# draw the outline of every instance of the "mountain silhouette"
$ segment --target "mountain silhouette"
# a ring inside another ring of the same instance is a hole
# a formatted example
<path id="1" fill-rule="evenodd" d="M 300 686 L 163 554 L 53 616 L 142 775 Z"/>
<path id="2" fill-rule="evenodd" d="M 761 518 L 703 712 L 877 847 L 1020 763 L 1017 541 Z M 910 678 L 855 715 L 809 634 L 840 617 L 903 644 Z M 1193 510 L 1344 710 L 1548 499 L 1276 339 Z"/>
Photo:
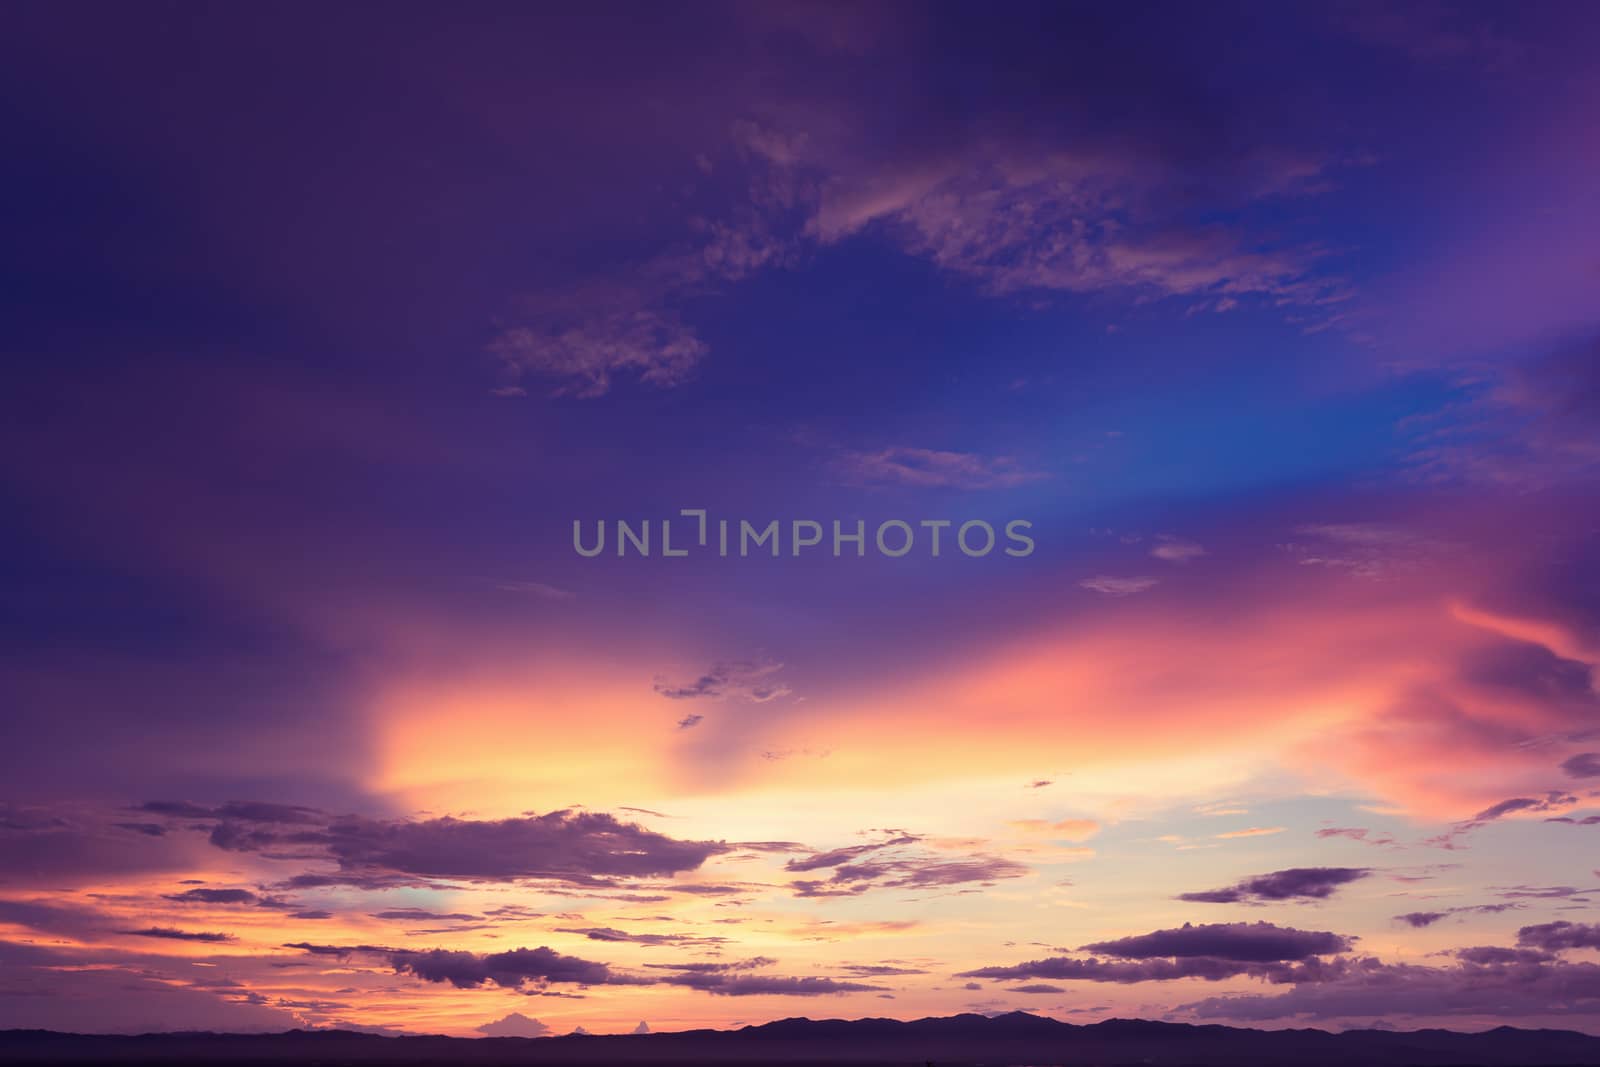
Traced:
<path id="1" fill-rule="evenodd" d="M 1564 1065 L 1600 1065 L 1600 1038 L 1572 1031 L 1499 1028 L 1484 1032 L 1357 1030 L 1335 1033 L 1315 1029 L 1267 1030 L 1118 1019 L 1080 1026 L 1018 1012 L 993 1017 L 969 1014 L 904 1022 L 890 1019 L 824 1020 L 793 1018 L 741 1029 L 531 1038 L 392 1037 L 338 1030 L 253 1034 L 174 1033 L 133 1036 L 78 1035 L 34 1030 L 0 1031 L 0 1063 L 145 1064 L 234 1064 L 271 1063 L 341 1064 L 728 1065 L 933 1065 L 937 1067 L 1147 1064 L 1156 1067 L 1306 1067 L 1364 1065 L 1375 1067 L 1560 1067 Z"/>

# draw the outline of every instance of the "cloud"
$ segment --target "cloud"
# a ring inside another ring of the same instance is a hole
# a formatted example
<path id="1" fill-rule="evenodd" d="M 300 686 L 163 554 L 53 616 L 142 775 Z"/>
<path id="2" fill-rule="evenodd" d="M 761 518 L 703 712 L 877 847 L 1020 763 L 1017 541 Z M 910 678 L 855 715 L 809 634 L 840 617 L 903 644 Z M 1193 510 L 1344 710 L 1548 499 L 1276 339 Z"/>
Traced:
<path id="1" fill-rule="evenodd" d="M 1600 1007 L 1600 965 L 1543 959 L 1535 953 L 1468 949 L 1458 954 L 1457 966 L 1443 967 L 1383 963 L 1374 959 L 1355 960 L 1319 981 L 1302 983 L 1279 995 L 1225 995 L 1180 1006 L 1178 1010 L 1205 1019 L 1260 1021 L 1283 1019 L 1349 1019 L 1365 1022 L 1375 1018 L 1473 1016 L 1501 1017 L 1517 1020 L 1559 1015 L 1590 1016 Z"/>
<path id="2" fill-rule="evenodd" d="M 139 810 L 149 813 L 181 818 L 232 820 L 248 822 L 295 825 L 316 825 L 325 819 L 325 814 L 315 808 L 262 802 L 231 802 L 215 807 L 205 807 L 181 801 L 151 801 L 140 805 Z"/>
<path id="3" fill-rule="evenodd" d="M 1592 337 L 1582 343 L 1559 348 L 1537 358 L 1517 361 L 1463 378 L 1454 400 L 1437 411 L 1409 417 L 1399 428 L 1411 439 L 1410 468 L 1417 479 L 1436 484 L 1471 484 L 1512 489 L 1520 493 L 1563 485 L 1583 484 L 1600 468 L 1600 375 L 1594 368 L 1600 364 L 1600 338 Z"/>
<path id="4" fill-rule="evenodd" d="M 1458 839 L 1488 824 L 1519 813 L 1539 813 L 1563 809 L 1577 803 L 1577 797 L 1561 791 L 1549 791 L 1542 797 L 1517 797 L 1498 802 L 1483 809 L 1468 819 L 1456 823 L 1445 833 L 1428 839 L 1423 843 L 1448 849 L 1457 847 Z"/>
<path id="5" fill-rule="evenodd" d="M 525 300 L 518 313 L 519 323 L 503 329 L 487 346 L 488 353 L 499 360 L 512 388 L 525 376 L 549 381 L 552 393 L 583 398 L 600 397 L 610 390 L 617 375 L 628 375 L 647 385 L 668 389 L 687 380 L 710 350 L 668 301 L 674 288 L 689 278 L 673 279 L 670 265 L 662 263 L 633 277 L 566 287 L 539 293 Z"/>
<path id="6" fill-rule="evenodd" d="M 1497 895 L 1506 900 L 1557 900 L 1562 899 L 1575 900 L 1588 894 L 1600 892 L 1596 887 L 1582 888 L 1570 886 L 1539 886 L 1519 885 L 1508 887 L 1496 887 Z"/>
<path id="7" fill-rule="evenodd" d="M 1375 846 L 1396 846 L 1397 842 L 1391 834 L 1372 831 L 1368 828 L 1354 827 L 1331 827 L 1316 830 L 1316 837 L 1325 839 L 1336 837 L 1342 837 Z"/>
<path id="8" fill-rule="evenodd" d="M 680 730 L 691 729 L 703 721 L 704 716 L 699 714 L 690 714 L 677 721 L 677 725 Z"/>
<path id="9" fill-rule="evenodd" d="M 544 994 L 550 985 L 607 986 L 677 986 L 721 996 L 785 995 L 790 996 L 814 996 L 881 991 L 886 987 L 816 976 L 796 977 L 748 973 L 776 962 L 765 958 L 725 963 L 661 965 L 655 969 L 672 971 L 667 975 L 637 975 L 618 971 L 603 963 L 562 954 L 547 947 L 517 949 L 487 954 L 442 949 L 403 950 L 366 945 L 344 947 L 298 943 L 287 945 L 313 955 L 347 959 L 353 956 L 373 956 L 384 960 L 397 971 L 431 983 L 447 984 L 459 989 L 497 988 Z"/>
<path id="10" fill-rule="evenodd" d="M 489 821 L 444 818 L 411 822 L 357 819 L 337 821 L 327 831 L 327 848 L 342 870 L 431 876 L 496 879 L 542 877 L 583 881 L 613 876 L 632 877 L 669 875 L 698 868 L 711 856 L 727 850 L 721 843 L 677 840 L 603 813 L 560 811 L 539 816 Z"/>
<path id="11" fill-rule="evenodd" d="M 1551 810 L 1555 807 L 1576 803 L 1576 798 L 1568 794 L 1552 793 L 1543 799 L 1535 798 L 1514 798 L 1500 802 L 1485 809 L 1474 816 L 1469 822 L 1480 825 L 1517 812 L 1539 812 Z"/>
<path id="12" fill-rule="evenodd" d="M 227 942 L 235 940 L 234 935 L 217 932 L 190 932 L 168 927 L 151 927 L 146 929 L 122 931 L 128 935 L 148 938 L 217 943 Z"/>
<path id="13" fill-rule="evenodd" d="M 1141 576 L 1131 577 L 1119 577 L 1100 575 L 1082 580 L 1078 583 L 1080 587 L 1109 596 L 1121 597 L 1133 595 L 1147 591 L 1160 583 L 1158 578 Z"/>
<path id="14" fill-rule="evenodd" d="M 840 970 L 849 972 L 852 976 L 865 977 L 912 975 L 926 974 L 930 972 L 920 968 L 911 968 L 885 964 L 847 964 L 841 965 Z"/>
<path id="15" fill-rule="evenodd" d="M 925 488 L 988 489 L 1014 488 L 1048 478 L 1045 472 L 1027 469 L 1015 458 L 1006 456 L 986 457 L 977 454 L 908 447 L 891 447 L 875 451 L 852 451 L 842 454 L 836 461 L 836 469 L 847 484 L 866 486 L 891 485 Z"/>
<path id="16" fill-rule="evenodd" d="M 897 846 L 915 844 L 921 840 L 919 836 L 902 834 L 875 843 L 845 847 L 786 860 L 785 869 L 792 872 L 802 872 L 839 866 L 869 854 Z"/>
<path id="17" fill-rule="evenodd" d="M 1332 933 L 1293 929 L 1262 922 L 1192 925 L 1082 946 L 1081 951 L 1112 959 L 1059 956 L 1012 965 L 987 967 L 959 973 L 955 977 L 1006 980 L 1046 979 L 1079 980 L 1125 984 L 1195 978 L 1213 982 L 1246 975 L 1278 983 L 1319 980 L 1340 968 L 1340 963 L 1319 958 L 1350 951 L 1352 940 Z"/>
<path id="18" fill-rule="evenodd" d="M 1286 827 L 1250 827 L 1242 829 L 1219 833 L 1214 836 L 1220 839 L 1235 839 L 1274 835 L 1285 831 Z"/>
<path id="19" fill-rule="evenodd" d="M 659 970 L 667 970 L 683 973 L 728 973 L 764 969 L 775 965 L 778 961 L 771 958 L 758 956 L 740 960 L 726 961 L 709 961 L 666 963 L 646 963 L 645 968 Z"/>
<path id="20" fill-rule="evenodd" d="M 1350 939 L 1329 932 L 1307 931 L 1258 922 L 1251 924 L 1186 924 L 1180 928 L 1159 930 L 1152 933 L 1082 946 L 1082 950 L 1121 958 L 1142 959 L 1161 957 L 1209 957 L 1233 961 L 1252 962 L 1303 960 L 1309 957 L 1350 951 Z"/>
<path id="21" fill-rule="evenodd" d="M 449 984 L 461 990 L 489 985 L 513 990 L 527 984 L 539 989 L 551 984 L 605 985 L 610 984 L 640 984 L 639 980 L 618 976 L 605 964 L 565 955 L 543 946 L 532 949 L 522 948 L 482 955 L 469 952 L 438 949 L 424 951 L 388 950 L 385 954 L 397 973 L 407 973 L 428 982 Z"/>
<path id="22" fill-rule="evenodd" d="M 1540 963 L 1556 958 L 1550 953 L 1526 948 L 1509 948 L 1497 946 L 1478 946 L 1458 949 L 1453 952 L 1457 959 L 1468 963 L 1492 966 L 1496 965 Z"/>
<path id="23" fill-rule="evenodd" d="M 792 695 L 792 691 L 782 680 L 771 677 L 784 666 L 780 663 L 765 663 L 735 661 L 714 664 L 709 670 L 691 682 L 672 686 L 660 678 L 655 681 L 654 690 L 663 697 L 676 700 L 702 698 L 720 700 L 730 697 L 756 703 L 764 703 Z M 687 720 L 680 720 L 679 727 L 685 727 Z"/>
<path id="24" fill-rule="evenodd" d="M 548 1036 L 554 1032 L 551 1027 L 540 1021 L 517 1012 L 513 1012 L 503 1017 L 476 1027 L 476 1031 L 490 1037 L 509 1037 L 532 1038 Z"/>
<path id="25" fill-rule="evenodd" d="M 1128 984 L 1196 978 L 1206 981 L 1220 981 L 1243 976 L 1267 977 L 1285 970 L 1285 965 L 1254 963 L 1201 956 L 1203 957 L 1126 961 L 1091 958 L 1053 957 L 1010 966 L 987 967 L 959 973 L 956 977 L 1010 981 L 1034 978 Z"/>
<path id="26" fill-rule="evenodd" d="M 181 893 L 164 895 L 164 899 L 179 903 L 228 904 L 254 905 L 259 901 L 255 893 L 241 889 L 218 889 L 196 888 Z"/>
<path id="27" fill-rule="evenodd" d="M 47 1029 L 63 1032 L 120 1035 L 157 1032 L 281 1033 L 305 1023 L 295 1012 L 235 988 L 189 984 L 183 975 L 197 973 L 186 968 L 178 956 L 123 958 L 0 942 L 0 966 L 4 967 L 9 994 L 0 997 L 0 1030 Z"/>
<path id="28" fill-rule="evenodd" d="M 1159 535 L 1157 544 L 1149 551 L 1152 557 L 1173 563 L 1184 564 L 1208 554 L 1205 549 L 1197 543 L 1168 535 Z"/>
<path id="29" fill-rule="evenodd" d="M 540 599 L 554 601 L 569 601 L 577 598 L 575 593 L 542 582 L 517 580 L 495 582 L 495 588 L 504 591 L 525 594 Z"/>
<path id="30" fill-rule="evenodd" d="M 632 943 L 653 946 L 675 944 L 719 944 L 727 942 L 728 938 L 717 936 L 700 936 L 680 934 L 631 933 L 609 927 L 589 927 L 585 928 L 558 928 L 557 932 L 577 934 L 596 941 Z"/>
<path id="31" fill-rule="evenodd" d="M 1549 923 L 1526 926 L 1519 929 L 1517 940 L 1519 946 L 1536 948 L 1551 952 L 1582 948 L 1600 948 L 1600 925 L 1556 921 Z"/>
<path id="32" fill-rule="evenodd" d="M 1180 894 L 1177 899 L 1191 902 L 1228 903 L 1297 900 L 1327 900 L 1339 887 L 1368 876 L 1370 868 L 1291 868 L 1245 879 L 1226 889 Z"/>
<path id="33" fill-rule="evenodd" d="M 981 884 L 1021 877 L 1031 873 L 1029 868 L 1013 860 L 985 855 L 971 855 L 954 860 L 910 848 L 921 839 L 912 835 L 902 835 L 881 842 L 844 848 L 787 861 L 785 869 L 797 873 L 830 868 L 834 871 L 827 881 L 798 879 L 790 883 L 797 896 L 808 898 L 851 896 L 882 889 L 932 889 L 965 884 Z"/>
<path id="34" fill-rule="evenodd" d="M 783 995 L 788 996 L 824 996 L 849 993 L 882 991 L 888 987 L 815 976 L 793 977 L 707 972 L 693 972 L 673 975 L 661 980 L 667 984 L 681 986 L 721 996 Z"/>
<path id="35" fill-rule="evenodd" d="M 1600 753 L 1592 752 L 1583 752 L 1570 757 L 1561 764 L 1561 769 L 1569 776 L 1575 778 L 1589 778 L 1600 777 Z"/>
<path id="36" fill-rule="evenodd" d="M 606 879 L 672 875 L 700 867 L 708 858 L 729 848 L 720 842 L 678 840 L 600 812 L 555 811 L 542 815 L 496 820 L 472 820 L 447 817 L 416 820 L 392 820 L 330 815 L 310 809 L 275 810 L 271 807 L 226 806 L 221 809 L 200 809 L 195 818 L 215 819 L 210 835 L 211 844 L 230 851 L 255 852 L 271 849 L 292 849 L 297 856 L 335 861 L 339 874 L 305 874 L 289 879 L 286 885 L 302 889 L 339 884 L 379 887 L 417 878 L 504 880 L 544 878 L 590 884 Z"/>
<path id="37" fill-rule="evenodd" d="M 1416 572 L 1445 546 L 1435 541 L 1399 527 L 1376 522 L 1362 523 L 1312 523 L 1296 527 L 1296 536 L 1307 539 L 1279 545 L 1281 549 L 1294 557 L 1301 566 L 1326 568 L 1366 580 L 1384 580 Z"/>
<path id="38" fill-rule="evenodd" d="M 1450 915 L 1471 913 L 1488 914 L 1497 914 L 1521 908 L 1525 905 L 1518 901 L 1510 901 L 1500 903 L 1458 906 L 1446 908 L 1436 911 L 1419 911 L 1395 916 L 1395 921 L 1404 923 L 1414 928 L 1423 928 L 1431 925 Z"/>
<path id="39" fill-rule="evenodd" d="M 1223 310 L 1245 295 L 1269 296 L 1283 303 L 1327 299 L 1334 285 L 1306 281 L 1312 253 L 1248 239 L 1237 227 L 1181 225 L 1173 205 L 1187 198 L 1176 193 L 1182 179 L 1148 157 L 1104 142 L 1053 151 L 1041 145 L 989 139 L 960 151 L 928 153 L 881 164 L 854 164 L 812 148 L 798 153 L 792 169 L 812 168 L 822 191 L 807 231 L 825 244 L 840 241 L 870 227 L 899 243 L 905 251 L 972 280 L 988 293 L 1124 291 L 1135 296 L 1187 296 Z M 1319 165 L 1311 160 L 1262 153 L 1240 165 L 1254 169 L 1253 179 L 1239 185 L 1261 196 L 1288 195 L 1313 188 Z"/>

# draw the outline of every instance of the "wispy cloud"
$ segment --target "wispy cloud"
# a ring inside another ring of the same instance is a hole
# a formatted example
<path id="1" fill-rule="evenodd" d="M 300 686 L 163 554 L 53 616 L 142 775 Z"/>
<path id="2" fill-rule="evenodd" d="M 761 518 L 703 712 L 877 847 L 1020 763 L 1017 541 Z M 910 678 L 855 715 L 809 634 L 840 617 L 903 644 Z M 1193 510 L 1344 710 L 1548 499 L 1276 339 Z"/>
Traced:
<path id="1" fill-rule="evenodd" d="M 540 599 L 555 601 L 566 601 L 575 599 L 576 593 L 551 585 L 535 581 L 517 580 L 503 580 L 495 583 L 495 588 L 508 592 L 523 594 Z"/>
<path id="2" fill-rule="evenodd" d="M 1080 587 L 1108 596 L 1123 597 L 1145 592 L 1159 584 L 1159 579 L 1146 576 L 1120 577 L 1105 575 L 1099 575 L 1082 580 L 1078 583 Z"/>
<path id="3" fill-rule="evenodd" d="M 794 691 L 774 675 L 784 667 L 781 663 L 732 661 L 715 664 L 703 674 L 689 682 L 672 684 L 659 677 L 654 684 L 654 691 L 670 700 L 701 699 L 717 700 L 734 698 L 756 703 L 764 703 L 790 696 Z M 695 721 L 681 720 L 680 727 L 694 726 L 699 720 L 699 716 L 689 716 Z"/>
<path id="4" fill-rule="evenodd" d="M 1014 488 L 1049 478 L 1048 473 L 1028 468 L 1015 458 L 1007 456 L 984 456 L 979 454 L 896 446 L 875 451 L 847 451 L 836 460 L 835 468 L 842 481 L 855 485 L 895 485 L 925 488 L 998 489 Z"/>
<path id="5" fill-rule="evenodd" d="M 1150 551 L 1152 557 L 1168 562 L 1182 564 L 1190 562 L 1207 554 L 1206 549 L 1197 543 L 1171 535 L 1160 535 Z"/>

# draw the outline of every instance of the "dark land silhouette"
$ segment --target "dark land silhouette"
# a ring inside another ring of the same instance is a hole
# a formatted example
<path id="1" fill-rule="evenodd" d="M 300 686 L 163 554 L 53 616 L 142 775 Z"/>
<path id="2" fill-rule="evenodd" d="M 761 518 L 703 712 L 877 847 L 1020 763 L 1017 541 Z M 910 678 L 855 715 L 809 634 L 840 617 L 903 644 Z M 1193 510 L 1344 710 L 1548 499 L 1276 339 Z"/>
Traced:
<path id="1" fill-rule="evenodd" d="M 558 1064 L 891 1065 L 966 1067 L 970 1065 L 1153 1065 L 1159 1067 L 1244 1067 L 1248 1065 L 1426 1067 L 1549 1067 L 1600 1063 L 1600 1038 L 1570 1031 L 1497 1028 L 1486 1032 L 1358 1030 L 1335 1033 L 1315 1029 L 1261 1030 L 1129 1020 L 1076 1025 L 1019 1012 L 993 1017 L 969 1014 L 904 1022 L 886 1019 L 834 1020 L 789 1019 L 730 1031 L 706 1030 L 635 1035 L 578 1035 L 538 1038 L 391 1037 L 337 1030 L 255 1034 L 180 1033 L 133 1036 L 76 1035 L 34 1030 L 0 1031 L 0 1063 L 146 1064 Z"/>

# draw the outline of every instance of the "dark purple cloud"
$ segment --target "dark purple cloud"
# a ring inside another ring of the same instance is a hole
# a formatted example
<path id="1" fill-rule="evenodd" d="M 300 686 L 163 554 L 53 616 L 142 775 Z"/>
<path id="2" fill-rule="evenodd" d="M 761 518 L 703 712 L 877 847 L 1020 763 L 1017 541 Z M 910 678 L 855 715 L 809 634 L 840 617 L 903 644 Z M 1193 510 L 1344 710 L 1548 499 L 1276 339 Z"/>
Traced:
<path id="1" fill-rule="evenodd" d="M 1012 965 L 989 967 L 959 973 L 957 977 L 1003 980 L 1064 979 L 1120 983 L 1133 983 L 1190 978 L 1216 981 L 1239 976 L 1251 976 L 1279 983 L 1323 980 L 1342 971 L 1343 960 L 1325 961 L 1318 957 L 1348 952 L 1352 940 L 1329 932 L 1305 931 L 1262 923 L 1193 925 L 1084 946 L 1080 950 L 1118 958 L 1110 959 L 1059 956 Z"/>
<path id="2" fill-rule="evenodd" d="M 1189 958 L 1126 961 L 1091 958 L 1054 957 L 1005 966 L 995 966 L 960 972 L 956 977 L 1009 981 L 1033 979 L 1074 980 L 1126 984 L 1193 978 L 1216 981 L 1243 976 L 1268 977 L 1283 970 L 1283 965 L 1255 963 L 1201 956 Z"/>
<path id="3" fill-rule="evenodd" d="M 1551 790 L 1542 797 L 1517 797 L 1498 802 L 1480 811 L 1470 818 L 1456 823 L 1445 833 L 1428 839 L 1425 843 L 1436 847 L 1458 848 L 1457 841 L 1460 837 L 1509 815 L 1520 813 L 1534 813 L 1558 810 L 1577 803 L 1578 798 L 1563 791 Z"/>
<path id="4" fill-rule="evenodd" d="M 885 842 L 839 849 L 789 861 L 785 868 L 796 872 L 830 868 L 834 871 L 828 880 L 798 879 L 790 883 L 798 897 L 817 898 L 858 895 L 878 889 L 930 889 L 967 884 L 984 884 L 1027 875 L 1031 870 L 1021 863 L 998 857 L 975 855 L 959 859 L 946 859 L 936 855 L 906 851 L 903 847 L 919 841 L 915 835 L 901 835 Z"/>
<path id="5" fill-rule="evenodd" d="M 655 681 L 654 690 L 663 697 L 676 700 L 704 698 L 720 700 L 731 696 L 756 703 L 763 703 L 791 695 L 792 690 L 773 675 L 782 668 L 782 664 L 743 662 L 716 663 L 704 674 L 688 683 L 673 685 L 661 680 Z"/>
<path id="6" fill-rule="evenodd" d="M 1455 956 L 1463 962 L 1484 966 L 1537 963 L 1548 961 L 1554 958 L 1551 953 L 1527 948 L 1509 948 L 1498 946 L 1479 946 L 1459 949 L 1455 951 Z"/>
<path id="7" fill-rule="evenodd" d="M 1520 901 L 1508 901 L 1499 903 L 1459 906 L 1447 908 L 1437 911 L 1419 911 L 1395 916 L 1395 921 L 1404 923 L 1414 928 L 1421 928 L 1429 926 L 1450 915 L 1469 913 L 1496 914 L 1524 907 Z"/>
<path id="8" fill-rule="evenodd" d="M 284 943 L 283 947 L 297 949 L 310 955 L 334 958 L 343 960 L 359 954 L 387 955 L 392 950 L 379 946 L 368 945 L 340 946 L 318 944 L 303 942 Z"/>
<path id="9" fill-rule="evenodd" d="M 465 913 L 438 913 L 416 908 L 394 909 L 373 913 L 373 917 L 390 921 L 411 922 L 443 922 L 474 921 L 482 918 L 482 916 Z"/>
<path id="10" fill-rule="evenodd" d="M 143 929 L 122 931 L 129 935 L 149 938 L 204 942 L 227 942 L 235 940 L 234 935 L 217 932 L 192 932 L 166 927 L 151 927 Z"/>
<path id="11" fill-rule="evenodd" d="M 148 873 L 195 869 L 198 861 L 196 843 L 173 835 L 152 834 L 111 824 L 96 827 L 90 820 L 70 820 L 0 805 L 0 871 L 9 885 L 34 884 L 52 891 L 71 886 Z"/>
<path id="12" fill-rule="evenodd" d="M 1351 939 L 1328 932 L 1302 930 L 1277 926 L 1267 922 L 1187 925 L 1182 927 L 1082 946 L 1082 951 L 1129 959 L 1205 957 L 1243 962 L 1299 961 L 1315 956 L 1348 952 L 1351 947 Z"/>
<path id="13" fill-rule="evenodd" d="M 1507 887 L 1496 887 L 1496 895 L 1507 901 L 1542 900 L 1576 900 L 1592 893 L 1600 892 L 1600 888 L 1595 887 L 1553 886 L 1539 886 L 1520 885 Z"/>
<path id="14" fill-rule="evenodd" d="M 1291 868 L 1245 879 L 1228 888 L 1210 891 L 1181 894 L 1178 899 L 1190 902 L 1227 903 L 1296 900 L 1323 900 L 1331 896 L 1339 887 L 1368 876 L 1372 872 L 1367 868 L 1318 867 L 1314 868 Z"/>
<path id="15" fill-rule="evenodd" d="M 502 879 L 539 877 L 576 880 L 670 875 L 700 867 L 708 857 L 727 850 L 722 843 L 680 841 L 602 813 L 559 811 L 540 816 L 492 821 L 474 821 L 445 818 L 413 822 L 355 819 L 339 820 L 327 828 L 327 848 L 343 870 L 463 878 Z"/>
<path id="16" fill-rule="evenodd" d="M 1561 765 L 1561 769 L 1569 776 L 1575 778 L 1589 778 L 1600 777 L 1600 753 L 1594 752 L 1583 752 L 1568 758 Z"/>
<path id="17" fill-rule="evenodd" d="M 794 872 L 803 872 L 842 865 L 860 857 L 892 846 L 916 844 L 921 838 L 910 835 L 900 835 L 881 842 L 841 848 L 792 859 L 785 863 L 785 869 Z"/>
<path id="18" fill-rule="evenodd" d="M 925 974 L 930 972 L 923 969 L 884 964 L 874 965 L 853 964 L 843 965 L 838 968 L 856 977 L 875 977 Z"/>
<path id="19" fill-rule="evenodd" d="M 660 965 L 654 969 L 672 971 L 664 975 L 637 975 L 620 972 L 603 963 L 566 955 L 545 947 L 486 954 L 447 950 L 404 950 L 371 946 L 333 946 L 296 943 L 287 945 L 315 955 L 345 959 L 359 955 L 374 956 L 387 962 L 397 973 L 408 974 L 428 982 L 448 984 L 461 989 L 492 987 L 542 993 L 549 984 L 569 984 L 583 987 L 665 985 L 679 986 L 722 996 L 778 995 L 809 996 L 882 991 L 885 987 L 824 977 L 795 977 L 749 974 L 776 961 L 761 957 L 726 963 Z"/>
<path id="20" fill-rule="evenodd" d="M 611 942 L 625 942 L 653 946 L 675 944 L 718 944 L 728 942 L 727 938 L 716 936 L 699 936 L 683 934 L 632 933 L 613 928 L 599 927 L 587 928 L 558 928 L 557 932 L 579 934 L 591 940 Z"/>
<path id="21" fill-rule="evenodd" d="M 1455 1016 L 1490 1016 L 1514 1020 L 1550 1016 L 1592 1017 L 1600 1007 L 1600 965 L 1559 961 L 1512 950 L 1469 949 L 1454 967 L 1386 964 L 1371 958 L 1353 960 L 1325 981 L 1301 983 L 1277 995 L 1224 995 L 1181 1006 L 1179 1010 L 1206 1019 L 1261 1021 L 1296 1018 L 1361 1020 Z"/>
<path id="22" fill-rule="evenodd" d="M 644 965 L 647 969 L 664 970 L 688 973 L 727 973 L 763 969 L 775 965 L 778 961 L 768 957 L 758 956 L 740 960 L 726 961 L 706 961 L 671 963 L 648 963 Z"/>
<path id="23" fill-rule="evenodd" d="M 590 986 L 612 984 L 639 984 L 638 980 L 631 980 L 616 974 L 605 964 L 564 955 L 545 947 L 530 949 L 523 948 L 483 955 L 469 952 L 438 949 L 427 951 L 390 951 L 388 960 L 398 973 L 408 973 L 429 982 L 447 983 L 463 990 L 489 984 L 513 990 L 526 984 L 539 988 L 552 983 Z"/>
<path id="24" fill-rule="evenodd" d="M 800 977 L 696 972 L 678 974 L 662 979 L 662 983 L 686 987 L 721 996 L 783 995 L 788 996 L 822 996 L 848 993 L 881 991 L 888 987 L 815 976 Z"/>
<path id="25" fill-rule="evenodd" d="M 1513 798 L 1498 803 L 1477 813 L 1469 822 L 1479 824 L 1497 820 L 1507 815 L 1519 812 L 1538 812 L 1550 810 L 1555 807 L 1575 803 L 1577 798 L 1569 794 L 1551 792 L 1544 798 Z"/>
<path id="26" fill-rule="evenodd" d="M 1518 945 L 1527 948 L 1535 948 L 1550 952 L 1557 952 L 1571 949 L 1600 948 L 1600 925 L 1556 921 L 1549 923 L 1525 926 L 1518 930 Z"/>
<path id="27" fill-rule="evenodd" d="M 297 876 L 283 884 L 292 889 L 344 884 L 373 889 L 407 878 L 502 880 L 541 878 L 595 885 L 609 879 L 673 875 L 700 867 L 709 857 L 729 850 L 724 843 L 681 841 L 604 813 L 565 811 L 501 820 L 467 820 L 448 817 L 422 820 L 388 820 L 349 816 L 333 817 L 306 807 L 236 802 L 212 809 L 178 802 L 153 802 L 142 809 L 179 818 L 217 820 L 210 828 L 210 843 L 222 849 L 247 852 L 272 851 L 310 860 L 328 859 L 338 863 L 339 874 Z"/>
<path id="28" fill-rule="evenodd" d="M 127 1034 L 162 1031 L 281 1032 L 304 1023 L 282 1006 L 240 994 L 237 987 L 198 978 L 201 967 L 191 967 L 173 956 L 109 956 L 80 949 L 47 949 L 40 946 L 0 942 L 0 972 L 4 973 L 8 994 L 0 997 L 0 1030 L 28 1028 L 81 1033 Z"/>
<path id="29" fill-rule="evenodd" d="M 192 903 L 230 905 L 255 905 L 259 898 L 251 891 L 240 889 L 219 889 L 197 888 L 180 893 L 164 895 L 164 899 L 179 903 Z"/>
<path id="30" fill-rule="evenodd" d="M 247 802 L 234 801 L 215 807 L 206 807 L 180 801 L 153 801 L 141 804 L 138 810 L 153 814 L 184 818 L 230 820 L 297 825 L 316 825 L 325 821 L 327 817 L 325 813 L 310 807 L 251 801 Z"/>

